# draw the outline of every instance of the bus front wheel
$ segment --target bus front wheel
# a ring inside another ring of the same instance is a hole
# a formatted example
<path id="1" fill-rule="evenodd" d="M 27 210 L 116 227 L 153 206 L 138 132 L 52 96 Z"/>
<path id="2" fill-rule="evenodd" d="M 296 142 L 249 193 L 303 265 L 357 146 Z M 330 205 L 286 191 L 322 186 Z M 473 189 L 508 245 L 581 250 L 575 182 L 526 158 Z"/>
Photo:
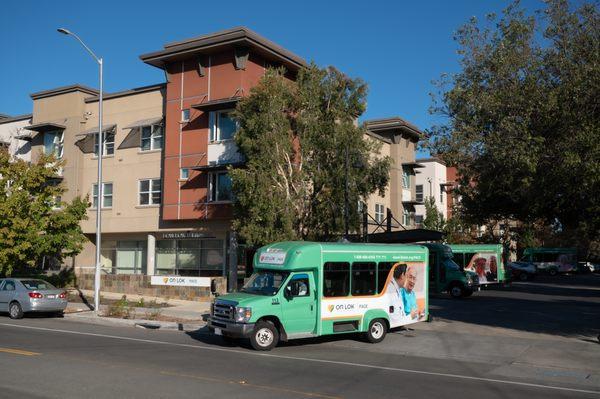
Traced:
<path id="1" fill-rule="evenodd" d="M 258 321 L 255 326 L 250 339 L 251 346 L 256 350 L 263 351 L 268 351 L 274 348 L 277 344 L 279 340 L 279 333 L 276 327 L 272 322 L 268 321 Z"/>
<path id="2" fill-rule="evenodd" d="M 449 291 L 450 296 L 455 299 L 464 297 L 465 293 L 465 289 L 464 288 L 461 284 L 456 283 L 452 285 L 451 285 L 448 291 Z"/>
<path id="3" fill-rule="evenodd" d="M 366 340 L 371 343 L 378 343 L 382 341 L 385 337 L 387 333 L 387 324 L 385 320 L 381 319 L 373 319 L 370 323 L 365 335 Z"/>

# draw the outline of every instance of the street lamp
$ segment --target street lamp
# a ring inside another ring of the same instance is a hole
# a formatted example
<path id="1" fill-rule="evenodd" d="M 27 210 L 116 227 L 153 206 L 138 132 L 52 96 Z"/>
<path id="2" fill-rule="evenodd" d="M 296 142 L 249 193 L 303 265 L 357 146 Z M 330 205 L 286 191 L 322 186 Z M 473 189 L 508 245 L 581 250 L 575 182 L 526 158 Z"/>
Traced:
<path id="1" fill-rule="evenodd" d="M 74 37 L 94 59 L 99 64 L 99 85 L 98 144 L 97 198 L 96 215 L 96 257 L 94 287 L 94 310 L 96 315 L 99 315 L 100 301 L 100 282 L 101 260 L 101 213 L 103 193 L 102 180 L 103 134 L 102 128 L 103 108 L 103 59 L 96 56 L 92 50 L 74 33 L 64 28 L 58 28 L 57 31 L 63 34 Z"/>

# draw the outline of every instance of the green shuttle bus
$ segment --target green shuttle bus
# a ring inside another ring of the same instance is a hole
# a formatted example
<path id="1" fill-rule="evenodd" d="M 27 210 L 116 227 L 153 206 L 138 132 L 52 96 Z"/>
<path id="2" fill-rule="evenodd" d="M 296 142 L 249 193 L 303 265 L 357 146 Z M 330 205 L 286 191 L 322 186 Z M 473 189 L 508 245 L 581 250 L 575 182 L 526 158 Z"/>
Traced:
<path id="1" fill-rule="evenodd" d="M 422 245 L 427 247 L 429 251 L 429 288 L 430 292 L 439 294 L 446 292 L 453 298 L 461 298 L 470 296 L 475 291 L 479 290 L 479 282 L 476 273 L 463 270 L 454 260 L 453 252 L 449 245 L 437 243 L 427 243 Z"/>
<path id="2" fill-rule="evenodd" d="M 240 291 L 220 296 L 212 303 L 208 326 L 211 331 L 227 339 L 248 338 L 255 350 L 270 350 L 280 341 L 333 334 L 362 333 L 369 342 L 376 343 L 382 341 L 389 329 L 428 319 L 428 248 L 417 245 L 293 242 L 279 242 L 260 248 L 254 256 L 254 272 Z"/>
<path id="3" fill-rule="evenodd" d="M 501 244 L 480 244 L 458 245 L 449 244 L 453 254 L 453 259 L 459 266 L 463 270 L 469 271 L 477 274 L 479 283 L 482 286 L 504 283 L 508 281 L 508 276 L 505 270 L 503 255 L 503 248 Z"/>

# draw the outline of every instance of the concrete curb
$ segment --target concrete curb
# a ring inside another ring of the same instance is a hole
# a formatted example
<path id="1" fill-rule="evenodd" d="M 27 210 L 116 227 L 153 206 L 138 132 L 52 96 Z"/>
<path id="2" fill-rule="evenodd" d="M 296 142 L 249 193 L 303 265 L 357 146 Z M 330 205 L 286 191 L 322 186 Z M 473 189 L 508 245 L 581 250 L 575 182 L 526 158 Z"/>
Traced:
<path id="1" fill-rule="evenodd" d="M 73 321 L 78 321 L 93 324 L 112 326 L 123 326 L 144 328 L 151 329 L 173 330 L 182 331 L 196 331 L 206 326 L 206 323 L 201 321 L 195 322 L 170 322 L 153 320 L 137 319 L 122 319 L 100 316 L 101 317 L 96 316 L 91 312 L 80 312 L 76 313 L 68 313 L 64 315 L 64 318 Z"/>

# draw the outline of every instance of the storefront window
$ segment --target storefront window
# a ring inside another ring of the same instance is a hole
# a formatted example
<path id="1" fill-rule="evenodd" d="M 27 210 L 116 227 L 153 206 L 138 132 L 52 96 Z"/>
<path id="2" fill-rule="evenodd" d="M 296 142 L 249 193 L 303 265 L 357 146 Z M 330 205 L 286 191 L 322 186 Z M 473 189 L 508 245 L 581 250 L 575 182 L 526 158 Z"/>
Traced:
<path id="1" fill-rule="evenodd" d="M 109 274 L 146 274 L 146 261 L 147 245 L 146 241 L 127 240 L 129 241 L 103 241 L 101 254 L 103 271 Z"/>
<path id="2" fill-rule="evenodd" d="M 183 239 L 179 240 L 157 240 L 156 245 L 156 274 L 167 275 L 194 276 L 219 276 L 223 275 L 225 262 L 223 240 L 198 240 Z"/>

